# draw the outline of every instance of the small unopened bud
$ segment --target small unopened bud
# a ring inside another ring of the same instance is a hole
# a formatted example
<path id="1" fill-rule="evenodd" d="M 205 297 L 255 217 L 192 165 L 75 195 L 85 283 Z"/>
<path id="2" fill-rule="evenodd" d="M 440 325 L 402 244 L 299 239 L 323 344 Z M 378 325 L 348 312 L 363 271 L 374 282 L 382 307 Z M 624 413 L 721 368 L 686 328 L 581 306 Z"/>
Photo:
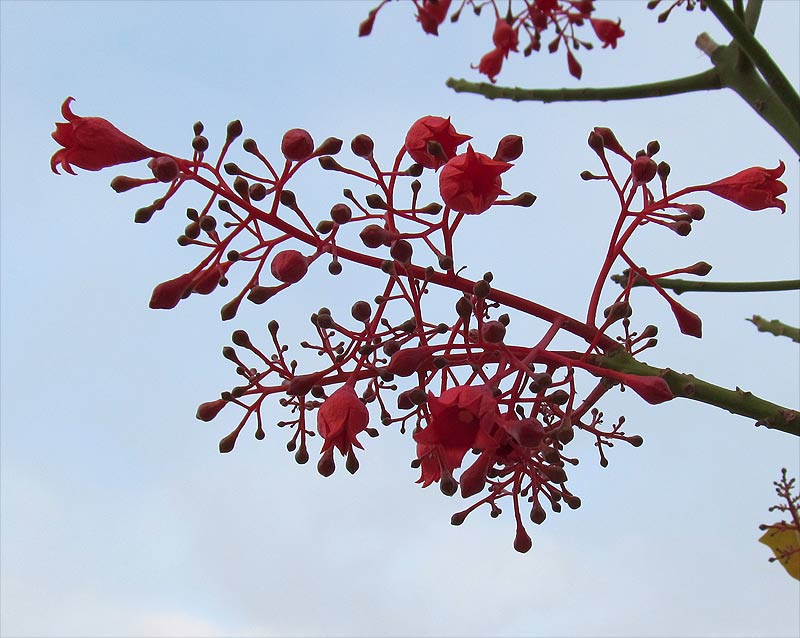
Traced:
<path id="1" fill-rule="evenodd" d="M 555 391 L 546 397 L 546 400 L 550 403 L 557 405 L 562 405 L 567 402 L 569 398 L 569 394 L 564 390 L 559 389 Z"/>
<path id="2" fill-rule="evenodd" d="M 317 466 L 318 472 L 325 477 L 331 476 L 335 470 L 335 465 L 332 450 L 328 450 L 320 459 Z"/>
<path id="3" fill-rule="evenodd" d="M 125 192 L 144 184 L 151 183 L 150 180 L 139 179 L 126 176 L 117 176 L 112 179 L 111 184 L 112 189 L 116 192 L 119 193 Z"/>
<path id="4" fill-rule="evenodd" d="M 309 132 L 304 129 L 297 128 L 291 129 L 284 134 L 281 144 L 281 150 L 287 160 L 294 161 L 302 161 L 311 156 L 314 152 L 314 142 Z"/>
<path id="5" fill-rule="evenodd" d="M 542 468 L 547 478 L 554 483 L 560 484 L 567 481 L 567 477 L 566 473 L 563 468 L 557 465 L 549 465 Z"/>
<path id="6" fill-rule="evenodd" d="M 295 195 L 293 191 L 287 189 L 283 189 L 280 195 L 280 203 L 285 206 L 289 208 L 295 208 L 297 204 Z"/>
<path id="7" fill-rule="evenodd" d="M 249 195 L 249 184 L 245 178 L 238 176 L 234 179 L 233 187 L 239 196 L 246 200 L 248 199 Z"/>
<path id="8" fill-rule="evenodd" d="M 397 261 L 401 263 L 408 263 L 411 259 L 413 252 L 413 248 L 409 241 L 401 239 L 393 244 L 390 250 L 390 255 Z"/>
<path id="9" fill-rule="evenodd" d="M 314 156 L 329 155 L 334 155 L 341 151 L 343 140 L 333 137 L 329 137 L 323 141 L 320 145 L 314 152 Z"/>
<path id="10" fill-rule="evenodd" d="M 644 154 L 637 157 L 633 162 L 631 166 L 631 173 L 636 184 L 642 184 L 649 183 L 655 176 L 657 172 L 657 165 L 651 158 Z"/>
<path id="11" fill-rule="evenodd" d="M 499 141 L 496 152 L 494 156 L 494 160 L 506 162 L 514 161 L 520 157 L 523 151 L 523 138 L 518 135 L 506 135 Z"/>
<path id="12" fill-rule="evenodd" d="M 202 135 L 198 135 L 193 138 L 192 143 L 193 149 L 199 153 L 203 153 L 208 149 L 209 145 L 208 139 Z"/>
<path id="13" fill-rule="evenodd" d="M 155 207 L 151 206 L 146 206 L 141 208 L 140 208 L 135 212 L 134 219 L 135 223 L 145 223 L 149 221 L 152 217 L 155 212 Z"/>
<path id="14" fill-rule="evenodd" d="M 529 207 L 533 205 L 537 198 L 534 194 L 526 191 L 508 201 L 507 204 L 514 205 L 524 207 Z"/>
<path id="15" fill-rule="evenodd" d="M 252 154 L 258 153 L 258 148 L 257 143 L 253 138 L 248 138 L 243 141 L 242 146 L 245 151 Z"/>
<path id="16" fill-rule="evenodd" d="M 491 343 L 498 343 L 503 341 L 506 333 L 506 328 L 500 321 L 489 321 L 484 323 L 481 330 L 481 334 L 484 340 Z"/>
<path id="17" fill-rule="evenodd" d="M 329 233 L 333 230 L 334 226 L 334 222 L 330 220 L 321 220 L 316 227 L 317 232 L 324 235 Z"/>
<path id="18" fill-rule="evenodd" d="M 589 133 L 587 142 L 590 148 L 597 153 L 602 153 L 604 146 L 604 140 L 602 136 L 597 133 L 597 128 Z"/>
<path id="19" fill-rule="evenodd" d="M 666 162 L 663 161 L 658 163 L 657 168 L 657 173 L 659 177 L 662 181 L 666 180 L 671 171 L 670 165 Z"/>
<path id="20" fill-rule="evenodd" d="M 278 289 L 275 287 L 254 286 L 247 295 L 248 300 L 256 304 L 262 304 L 275 295 Z"/>
<path id="21" fill-rule="evenodd" d="M 658 153 L 660 149 L 660 145 L 658 141 L 654 140 L 649 142 L 646 148 L 646 154 L 651 157 Z"/>
<path id="22" fill-rule="evenodd" d="M 193 131 L 195 135 L 199 135 L 203 132 L 204 128 L 204 126 L 202 122 L 201 121 L 197 121 L 193 126 Z"/>
<path id="23" fill-rule="evenodd" d="M 567 494 L 564 499 L 569 508 L 574 510 L 579 508 L 581 506 L 582 502 L 580 498 L 571 494 Z"/>
<path id="24" fill-rule="evenodd" d="M 367 158 L 372 155 L 374 148 L 374 141 L 368 136 L 364 134 L 358 134 L 351 142 L 351 149 L 356 156 Z"/>
<path id="25" fill-rule="evenodd" d="M 213 231 L 216 227 L 217 223 L 215 217 L 209 215 L 205 215 L 199 220 L 200 228 L 205 232 L 209 232 Z"/>
<path id="26" fill-rule="evenodd" d="M 459 512 L 451 515 L 451 525 L 458 526 L 462 524 L 465 520 L 467 516 L 467 512 Z"/>
<path id="27" fill-rule="evenodd" d="M 449 496 L 453 496 L 457 492 L 458 488 L 458 484 L 455 479 L 451 475 L 443 473 L 440 479 L 440 490 L 444 495 Z"/>
<path id="28" fill-rule="evenodd" d="M 157 180 L 161 182 L 168 183 L 174 180 L 178 175 L 180 171 L 177 163 L 174 158 L 167 156 L 160 156 L 152 159 L 148 162 L 148 166 Z"/>
<path id="29" fill-rule="evenodd" d="M 627 301 L 620 301 L 611 305 L 604 309 L 604 315 L 607 319 L 609 324 L 624 318 L 630 317 L 632 314 L 632 308 Z"/>
<path id="30" fill-rule="evenodd" d="M 696 204 L 681 205 L 681 209 L 690 216 L 693 220 L 698 221 L 702 220 L 704 218 L 705 212 L 704 208 L 700 205 Z"/>
<path id="31" fill-rule="evenodd" d="M 231 121 L 227 126 L 226 135 L 226 141 L 230 142 L 232 141 L 241 135 L 243 131 L 243 127 L 239 119 Z"/>
<path id="32" fill-rule="evenodd" d="M 677 234 L 681 236 L 686 236 L 690 233 L 692 229 L 691 222 L 682 220 L 682 221 L 673 222 L 666 225 L 671 230 Z"/>
<path id="33" fill-rule="evenodd" d="M 712 269 L 712 265 L 704 261 L 701 261 L 686 269 L 686 273 L 698 276 L 706 276 Z"/>
<path id="34" fill-rule="evenodd" d="M 526 553 L 532 548 L 532 540 L 522 525 L 518 525 L 516 532 L 514 543 L 514 549 L 521 553 Z"/>
<path id="35" fill-rule="evenodd" d="M 448 255 L 439 255 L 438 259 L 438 263 L 439 267 L 443 270 L 449 270 L 453 268 L 454 263 L 452 257 Z"/>
<path id="36" fill-rule="evenodd" d="M 370 208 L 382 210 L 387 210 L 388 206 L 385 200 L 378 194 L 370 194 L 366 196 L 365 200 L 367 204 Z"/>
<path id="37" fill-rule="evenodd" d="M 546 518 L 546 512 L 542 506 L 537 502 L 533 507 L 530 514 L 530 518 L 532 522 L 538 525 L 542 524 Z"/>
<path id="38" fill-rule="evenodd" d="M 369 303 L 365 301 L 356 301 L 351 308 L 351 314 L 355 320 L 363 322 L 367 322 L 371 315 L 371 307 Z"/>
<path id="39" fill-rule="evenodd" d="M 456 312 L 461 319 L 466 320 L 472 316 L 473 310 L 473 305 L 470 300 L 465 297 L 461 297 L 455 304 L 455 308 Z"/>
<path id="40" fill-rule="evenodd" d="M 333 221 L 341 225 L 349 222 L 352 217 L 352 212 L 349 206 L 343 203 L 336 203 L 331 209 L 330 216 Z"/>
<path id="41" fill-rule="evenodd" d="M 475 283 L 473 287 L 473 293 L 476 297 L 480 298 L 484 298 L 488 296 L 491 291 L 491 287 L 488 281 L 482 279 Z"/>
<path id="42" fill-rule="evenodd" d="M 374 224 L 366 225 L 359 234 L 359 236 L 364 244 L 369 248 L 377 248 L 385 244 L 389 238 L 389 233 L 381 226 Z"/>
<path id="43" fill-rule="evenodd" d="M 277 280 L 286 283 L 295 283 L 301 280 L 307 272 L 308 268 L 308 259 L 296 250 L 284 250 L 277 254 L 272 261 L 270 268 L 271 273 Z"/>
<path id="44" fill-rule="evenodd" d="M 626 441 L 630 444 L 635 447 L 640 447 L 643 443 L 643 438 L 639 435 L 634 435 L 632 436 L 626 437 Z"/>

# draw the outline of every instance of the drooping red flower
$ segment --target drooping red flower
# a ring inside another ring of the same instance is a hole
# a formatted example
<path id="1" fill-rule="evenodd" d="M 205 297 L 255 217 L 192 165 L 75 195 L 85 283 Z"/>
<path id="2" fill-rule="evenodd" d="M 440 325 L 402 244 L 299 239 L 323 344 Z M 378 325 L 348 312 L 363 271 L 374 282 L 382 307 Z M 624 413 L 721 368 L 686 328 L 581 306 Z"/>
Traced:
<path id="1" fill-rule="evenodd" d="M 501 72 L 504 56 L 508 54 L 499 48 L 496 48 L 491 51 L 482 57 L 477 67 L 471 65 L 472 68 L 477 68 L 481 74 L 487 75 L 491 83 L 496 83 L 496 76 Z"/>
<path id="2" fill-rule="evenodd" d="M 321 450 L 323 454 L 335 446 L 344 456 L 354 448 L 364 449 L 355 437 L 366 429 L 369 419 L 368 409 L 358 397 L 353 387 L 349 384 L 345 384 L 328 397 L 319 408 L 317 418 L 318 433 L 325 441 Z"/>
<path id="3" fill-rule="evenodd" d="M 61 112 L 66 121 L 56 123 L 56 129 L 52 134 L 53 139 L 62 146 L 51 158 L 51 168 L 56 174 L 58 164 L 67 172 L 74 175 L 73 165 L 86 170 L 96 171 L 108 167 L 120 164 L 138 161 L 161 154 L 148 148 L 119 130 L 107 120 L 97 117 L 85 117 L 77 116 L 70 110 L 70 104 L 75 98 L 69 97 L 62 103 Z"/>
<path id="4" fill-rule="evenodd" d="M 467 451 L 473 448 L 484 450 L 493 448 L 498 445 L 492 437 L 492 430 L 500 416 L 497 402 L 485 387 L 469 386 L 457 386 L 446 390 L 439 398 L 428 393 L 428 403 L 431 415 L 430 420 L 426 428 L 415 433 L 414 438 L 417 443 L 417 453 L 421 463 L 422 475 L 419 481 L 425 486 L 440 479 L 442 472 L 451 477 L 453 470 L 461 466 L 462 461 Z"/>
<path id="5" fill-rule="evenodd" d="M 776 198 L 787 191 L 786 185 L 777 179 L 785 172 L 785 164 L 781 161 L 776 169 L 767 169 L 760 167 L 753 167 L 742 171 L 731 176 L 707 185 L 699 187 L 695 190 L 704 190 L 733 202 L 746 209 L 753 211 L 774 207 L 779 208 L 783 214 L 786 209 L 785 202 Z"/>
<path id="6" fill-rule="evenodd" d="M 506 59 L 510 51 L 518 51 L 518 30 L 515 30 L 505 19 L 498 19 L 493 33 L 493 42 L 496 48 L 502 50 Z"/>
<path id="7" fill-rule="evenodd" d="M 456 151 L 458 146 L 471 139 L 471 136 L 458 133 L 450 122 L 450 118 L 445 119 L 441 117 L 428 115 L 417 120 L 410 128 L 405 139 L 405 149 L 415 162 L 427 168 L 437 169 L 444 165 L 447 161 L 456 155 Z"/>
<path id="8" fill-rule="evenodd" d="M 438 27 L 443 23 L 447 16 L 451 0 L 424 0 L 421 6 L 418 5 L 417 21 L 419 22 L 425 32 L 432 35 L 438 35 Z"/>
<path id="9" fill-rule="evenodd" d="M 626 33 L 621 28 L 621 19 L 616 22 L 607 19 L 591 18 L 591 24 L 598 38 L 603 44 L 603 48 L 610 46 L 614 50 L 617 45 L 617 40 Z"/>
<path id="10" fill-rule="evenodd" d="M 512 167 L 510 163 L 493 160 L 483 154 L 474 152 L 470 144 L 466 153 L 456 156 L 445 165 L 440 174 L 439 181 L 440 193 L 445 204 L 455 211 L 467 214 L 479 214 L 490 208 L 500 194 L 507 194 L 502 189 L 502 181 L 500 175 Z"/>

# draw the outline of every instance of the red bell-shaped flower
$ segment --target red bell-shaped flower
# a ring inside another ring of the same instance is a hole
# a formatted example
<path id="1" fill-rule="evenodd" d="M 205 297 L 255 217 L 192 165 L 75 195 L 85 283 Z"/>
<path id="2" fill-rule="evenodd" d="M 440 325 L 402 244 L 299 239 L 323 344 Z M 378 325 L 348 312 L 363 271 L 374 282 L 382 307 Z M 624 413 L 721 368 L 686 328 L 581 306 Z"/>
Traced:
<path id="1" fill-rule="evenodd" d="M 470 144 L 466 153 L 458 156 L 449 161 L 441 171 L 439 179 L 440 193 L 443 200 L 451 209 L 467 214 L 479 214 L 490 208 L 500 194 L 504 194 L 500 175 L 512 167 L 510 163 L 493 160 L 483 154 L 474 152 Z"/>
<path id="2" fill-rule="evenodd" d="M 97 117 L 81 117 L 71 113 L 70 104 L 75 99 L 69 96 L 62 105 L 61 112 L 67 122 L 58 122 L 52 136 L 54 140 L 64 147 L 56 152 L 51 159 L 51 169 L 57 174 L 59 165 L 67 172 L 74 175 L 73 165 L 87 170 L 95 171 L 115 165 L 137 161 L 162 154 L 148 148 L 119 130 L 107 120 Z"/>

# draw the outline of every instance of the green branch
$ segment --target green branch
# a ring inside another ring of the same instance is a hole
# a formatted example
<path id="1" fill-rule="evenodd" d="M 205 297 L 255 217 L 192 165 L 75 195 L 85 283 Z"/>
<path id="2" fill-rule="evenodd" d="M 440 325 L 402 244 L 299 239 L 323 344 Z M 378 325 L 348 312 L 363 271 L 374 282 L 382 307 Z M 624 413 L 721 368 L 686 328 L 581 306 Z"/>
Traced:
<path id="1" fill-rule="evenodd" d="M 449 78 L 445 85 L 459 93 L 463 92 L 479 94 L 489 99 L 509 99 L 515 101 L 536 101 L 546 103 L 576 101 L 613 101 L 659 97 L 706 90 L 721 89 L 723 85 L 715 69 L 710 69 L 702 73 L 664 81 L 619 87 L 586 88 L 572 89 L 565 88 L 555 89 L 529 89 L 517 87 L 505 87 L 483 82 L 471 82 L 464 79 Z"/>
<path id="2" fill-rule="evenodd" d="M 796 123 L 800 125 L 800 96 L 775 62 L 761 44 L 754 36 L 743 21 L 738 17 L 725 0 L 705 0 L 706 5 L 734 39 L 735 43 L 750 58 L 765 80 L 793 117 Z"/>
<path id="3" fill-rule="evenodd" d="M 756 420 L 756 425 L 785 432 L 800 437 L 800 412 L 769 402 L 739 388 L 732 391 L 696 378 L 692 375 L 680 373 L 667 368 L 661 369 L 638 361 L 621 349 L 604 356 L 598 355 L 592 358 L 591 363 L 603 367 L 620 372 L 642 376 L 661 376 L 669 386 L 674 396 L 701 402 L 724 409 L 730 412 Z"/>
<path id="4" fill-rule="evenodd" d="M 654 281 L 662 288 L 674 290 L 677 294 L 696 291 L 705 292 L 765 292 L 788 291 L 800 289 L 800 280 L 757 281 L 753 282 L 722 282 L 659 278 Z M 624 287 L 628 282 L 628 275 L 612 275 L 610 280 Z M 645 278 L 638 276 L 632 281 L 634 287 L 651 285 Z"/>
<path id="5" fill-rule="evenodd" d="M 757 315 L 753 315 L 752 319 L 746 319 L 756 326 L 759 332 L 768 332 L 777 336 L 784 336 L 790 338 L 795 342 L 800 343 L 800 328 L 789 326 L 777 320 L 768 321 Z"/>

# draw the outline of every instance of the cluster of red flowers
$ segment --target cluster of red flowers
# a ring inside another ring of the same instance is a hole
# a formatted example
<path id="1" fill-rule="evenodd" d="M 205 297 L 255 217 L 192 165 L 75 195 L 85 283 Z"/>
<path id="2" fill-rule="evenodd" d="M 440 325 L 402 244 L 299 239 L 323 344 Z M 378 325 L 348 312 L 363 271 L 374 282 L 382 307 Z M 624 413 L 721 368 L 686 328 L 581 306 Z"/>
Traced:
<path id="1" fill-rule="evenodd" d="M 510 52 L 518 52 L 520 33 L 526 34 L 529 42 L 522 52 L 526 56 L 541 49 L 542 39 L 552 29 L 553 36 L 547 45 L 548 52 L 553 53 L 563 44 L 570 73 L 579 80 L 582 74 L 582 68 L 573 51 L 582 48 L 589 50 L 593 48 L 593 43 L 580 39 L 576 34 L 576 29 L 589 22 L 602 46 L 616 48 L 618 39 L 624 36 L 620 21 L 592 17 L 595 10 L 593 0 L 525 0 L 516 11 L 512 11 L 510 2 L 506 12 L 502 14 L 497 1 L 479 2 L 472 0 L 463 0 L 455 3 L 450 0 L 414 0 L 417 21 L 425 32 L 435 36 L 439 34 L 439 28 L 450 13 L 451 22 L 456 22 L 467 5 L 478 15 L 487 4 L 491 5 L 496 20 L 492 37 L 493 49 L 484 55 L 475 68 L 494 82 Z M 359 25 L 359 36 L 369 35 L 372 31 L 377 14 L 389 0 L 382 0 L 380 4 L 369 12 L 368 17 Z"/>
<path id="2" fill-rule="evenodd" d="M 230 268 L 253 268 L 243 287 L 221 310 L 222 320 L 232 319 L 245 298 L 256 305 L 301 282 L 320 260 L 328 260 L 328 273 L 339 276 L 346 262 L 380 271 L 384 280 L 372 301 L 356 300 L 344 320 L 324 306 L 309 316 L 315 335 L 299 346 L 317 354 L 313 368 L 302 372 L 280 339 L 277 320 L 268 324 L 272 353 L 265 353 L 244 330 L 235 330 L 222 355 L 235 364 L 240 383 L 197 409 L 197 418 L 208 422 L 235 406 L 244 412 L 235 428 L 220 441 L 220 452 L 230 452 L 246 425 L 255 423 L 255 438 L 265 438 L 263 414 L 272 396 L 293 415 L 277 425 L 293 431 L 288 447 L 300 464 L 309 461 L 308 440 L 317 435 L 323 440 L 317 467 L 325 477 L 335 471 L 337 451 L 352 474 L 360 467 L 355 451 L 364 447 L 359 435 L 377 436 L 370 419 L 412 430 L 421 485 L 437 483 L 444 494 L 480 498 L 451 519 L 456 525 L 483 504 L 497 517 L 501 499 L 511 499 L 516 523 L 515 549 L 526 552 L 532 545 L 521 512 L 538 525 L 550 511 L 579 507 L 580 499 L 567 488 L 567 468 L 579 462 L 566 452 L 577 431 L 594 438 L 602 466 L 607 464 L 605 450 L 621 440 L 638 447 L 643 439 L 623 432 L 624 417 L 607 426 L 596 402 L 616 384 L 629 388 L 651 404 L 670 400 L 673 394 L 662 377 L 626 375 L 601 366 L 601 357 L 620 350 L 633 354 L 655 345 L 656 327 L 631 330 L 630 292 L 635 277 L 655 278 L 678 272 L 706 274 L 707 263 L 652 276 L 631 258 L 627 245 L 636 228 L 655 223 L 684 236 L 704 214 L 700 205 L 678 201 L 690 192 L 707 191 L 753 209 L 784 205 L 777 197 L 787 189 L 778 179 L 783 169 L 752 168 L 714 183 L 667 193 L 668 164 L 654 161 L 657 142 L 631 157 L 608 129 L 596 128 L 588 141 L 606 172 L 582 177 L 609 181 L 624 204 L 584 322 L 495 288 L 491 272 L 474 281 L 459 275 L 452 235 L 468 215 L 495 214 L 498 206 L 531 206 L 536 198 L 527 191 L 512 197 L 503 190 L 502 176 L 523 152 L 523 140 L 515 134 L 501 138 L 492 157 L 474 150 L 469 136 L 459 133 L 448 118 L 426 116 L 413 123 L 390 168 L 382 168 L 374 156 L 374 140 L 361 133 L 350 141 L 355 166 L 337 161 L 344 142 L 331 136 L 318 145 L 304 129 L 287 130 L 281 144 L 282 165 L 271 162 L 252 138 L 241 143 L 252 167 L 245 170 L 225 157 L 244 130 L 239 120 L 230 123 L 218 158 L 207 162 L 208 141 L 199 122 L 195 124 L 191 158 L 180 158 L 145 147 L 103 119 L 74 116 L 68 98 L 61 110 L 67 122 L 58 124 L 53 138 L 62 145 L 50 164 L 72 173 L 72 165 L 91 170 L 147 159 L 152 178 L 115 177 L 111 186 L 120 193 L 145 185 L 166 184 L 166 193 L 135 213 L 136 222 L 148 222 L 185 183 L 196 183 L 209 193 L 202 206 L 186 210 L 189 222 L 177 243 L 204 252 L 197 267 L 154 288 L 150 306 L 168 309 L 194 294 L 207 294 L 226 285 Z M 288 184 L 300 170 L 317 165 L 336 179 L 367 185 L 373 192 L 361 198 L 345 187 L 324 218 L 313 219 Z M 547 326 L 536 344 L 515 345 L 510 338 L 511 312 L 537 316 Z M 619 258 L 629 266 L 629 284 L 599 318 L 598 304 L 609 270 Z M 424 301 L 433 287 L 451 293 L 452 313 L 433 322 Z M 669 302 L 684 333 L 700 336 L 699 318 L 659 290 Z M 441 202 L 421 203 L 422 180 L 437 177 Z M 587 343 L 582 351 L 558 349 L 555 340 L 565 331 Z M 625 168 L 620 179 L 612 172 L 606 150 L 621 157 Z M 348 246 L 341 228 L 358 228 L 359 246 Z M 649 188 L 658 176 L 661 197 Z M 608 332 L 619 325 L 623 334 L 615 338 Z M 593 378 L 584 392 L 578 385 Z M 632 207 L 638 194 L 643 207 Z"/>

